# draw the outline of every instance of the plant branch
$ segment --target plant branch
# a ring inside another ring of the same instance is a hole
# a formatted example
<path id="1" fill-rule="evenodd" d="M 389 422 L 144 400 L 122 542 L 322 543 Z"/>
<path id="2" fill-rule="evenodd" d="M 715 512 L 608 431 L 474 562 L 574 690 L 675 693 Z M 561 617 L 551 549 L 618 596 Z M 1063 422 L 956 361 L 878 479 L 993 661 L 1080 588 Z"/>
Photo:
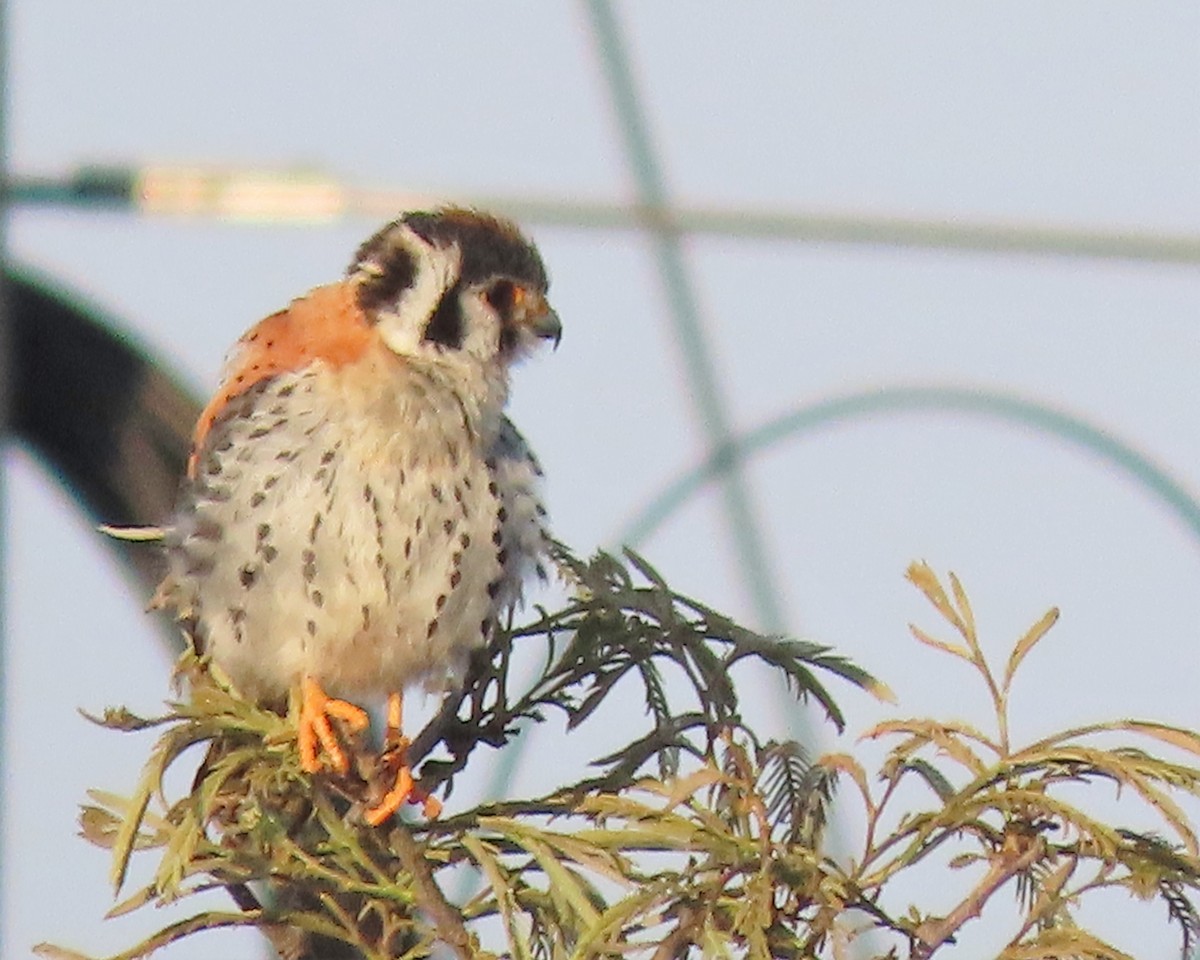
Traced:
<path id="1" fill-rule="evenodd" d="M 436 881 L 422 849 L 405 826 L 399 825 L 389 835 L 390 844 L 403 867 L 413 879 L 417 903 L 433 922 L 438 938 L 461 960 L 473 960 L 477 955 L 472 938 L 465 926 L 462 914 L 446 898 Z"/>
<path id="2" fill-rule="evenodd" d="M 919 925 L 914 933 L 918 943 L 912 953 L 913 960 L 926 960 L 953 937 L 964 924 L 981 915 L 984 906 L 1001 886 L 1018 874 L 1030 867 L 1045 854 L 1045 844 L 1041 837 L 1010 833 L 998 855 L 993 860 L 987 872 L 980 882 L 946 917 L 934 920 L 928 920 Z"/>
<path id="3" fill-rule="evenodd" d="M 662 940 L 652 956 L 652 960 L 675 960 L 686 955 L 687 951 L 693 940 L 691 929 L 694 923 L 695 912 L 690 906 L 684 906 L 679 911 L 676 925 L 674 930 Z"/>

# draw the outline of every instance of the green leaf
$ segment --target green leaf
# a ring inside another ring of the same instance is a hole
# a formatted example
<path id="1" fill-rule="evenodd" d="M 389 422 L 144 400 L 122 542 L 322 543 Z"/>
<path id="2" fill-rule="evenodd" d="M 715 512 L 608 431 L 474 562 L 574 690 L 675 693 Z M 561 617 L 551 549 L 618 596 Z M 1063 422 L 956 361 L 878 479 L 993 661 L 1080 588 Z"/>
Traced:
<path id="1" fill-rule="evenodd" d="M 1042 931 L 1018 945 L 1010 945 L 999 954 L 996 960 L 1056 960 L 1065 956 L 1089 960 L 1135 960 L 1135 958 L 1088 932 L 1076 927 L 1058 927 Z"/>
<path id="2" fill-rule="evenodd" d="M 134 849 L 137 836 L 143 817 L 158 779 L 158 772 L 151 764 L 144 771 L 133 800 L 130 811 L 122 822 L 113 840 L 113 855 L 109 878 L 115 893 L 119 892 L 123 885 L 126 877 L 130 858 Z"/>
<path id="3" fill-rule="evenodd" d="M 470 853 L 489 884 L 503 920 L 510 947 L 517 960 L 533 960 L 526 945 L 523 932 L 518 927 L 516 918 L 518 910 L 511 878 L 501 865 L 495 848 L 472 834 L 466 832 L 461 838 L 462 844 Z"/>
<path id="4" fill-rule="evenodd" d="M 968 626 L 950 601 L 935 573 L 927 563 L 921 561 L 910 564 L 906 573 L 906 578 L 919 589 L 944 618 L 949 621 L 965 639 L 970 632 Z"/>
<path id="5" fill-rule="evenodd" d="M 920 758 L 911 758 L 903 762 L 902 768 L 904 772 L 912 772 L 919 776 L 931 789 L 943 803 L 949 802 L 957 792 L 954 787 L 946 777 L 929 762 Z"/>
<path id="6" fill-rule="evenodd" d="M 974 615 L 969 600 L 956 575 L 951 571 L 949 578 L 957 610 L 961 620 L 963 633 L 977 656 L 981 656 L 978 644 Z"/>
<path id="7" fill-rule="evenodd" d="M 1006 669 L 1002 687 L 1005 692 L 1009 690 L 1016 671 L 1025 657 L 1055 624 L 1059 618 L 1059 612 L 1058 608 L 1052 608 L 1017 641 L 1010 655 Z"/>
<path id="8" fill-rule="evenodd" d="M 920 642 L 935 649 L 948 653 L 970 663 L 975 663 L 973 655 L 968 649 L 959 645 L 937 639 L 920 628 L 910 623 L 909 628 L 913 636 Z"/>
<path id="9" fill-rule="evenodd" d="M 98 717 L 82 709 L 77 711 L 87 720 L 97 725 L 110 729 L 128 732 L 134 732 L 162 725 L 170 721 L 170 717 L 143 718 L 133 713 L 124 707 L 106 707 L 102 716 Z"/>

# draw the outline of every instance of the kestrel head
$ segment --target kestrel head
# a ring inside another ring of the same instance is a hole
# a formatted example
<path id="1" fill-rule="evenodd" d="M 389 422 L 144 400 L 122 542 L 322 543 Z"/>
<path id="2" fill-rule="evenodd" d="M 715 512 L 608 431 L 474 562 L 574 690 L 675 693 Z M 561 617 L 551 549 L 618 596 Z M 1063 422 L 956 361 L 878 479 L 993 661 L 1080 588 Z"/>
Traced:
<path id="1" fill-rule="evenodd" d="M 460 351 L 484 363 L 507 365 L 531 352 L 539 340 L 552 340 L 556 346 L 561 336 L 561 322 L 546 300 L 548 281 L 542 259 L 533 244 L 509 221 L 472 210 L 446 207 L 432 212 L 409 213 L 387 225 L 361 245 L 347 274 L 357 285 L 358 303 L 369 322 L 375 325 L 383 342 L 397 354 L 413 356 Z"/>

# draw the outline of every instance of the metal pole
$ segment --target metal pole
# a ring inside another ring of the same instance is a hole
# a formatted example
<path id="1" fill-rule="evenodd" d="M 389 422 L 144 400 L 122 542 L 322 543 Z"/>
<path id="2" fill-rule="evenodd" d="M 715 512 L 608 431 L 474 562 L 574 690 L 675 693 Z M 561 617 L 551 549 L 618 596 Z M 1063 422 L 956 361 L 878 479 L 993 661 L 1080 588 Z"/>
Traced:
<path id="1" fill-rule="evenodd" d="M 0 0 L 0 436 L 4 444 L 3 454 L 7 459 L 7 447 L 11 432 L 12 341 L 7 276 L 7 238 L 9 199 L 7 185 L 8 155 L 7 126 L 8 91 L 7 86 L 7 4 Z M 0 729 L 8 729 L 7 606 L 4 590 L 7 561 L 8 506 L 7 493 L 7 461 L 0 465 Z M 4 893 L 7 858 L 3 842 L 4 830 L 7 825 L 9 805 L 0 787 L 0 910 L 5 901 Z M 0 737 L 0 785 L 5 784 L 8 765 L 4 739 Z M 0 912 L 0 956 L 7 956 L 6 927 Z"/>

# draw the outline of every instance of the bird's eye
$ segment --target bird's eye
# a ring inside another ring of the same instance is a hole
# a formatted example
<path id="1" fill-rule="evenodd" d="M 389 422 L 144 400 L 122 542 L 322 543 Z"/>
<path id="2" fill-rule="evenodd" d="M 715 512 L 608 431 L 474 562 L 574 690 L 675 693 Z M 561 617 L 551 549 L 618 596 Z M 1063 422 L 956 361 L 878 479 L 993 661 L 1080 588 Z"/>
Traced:
<path id="1" fill-rule="evenodd" d="M 507 315 L 519 301 L 523 292 L 517 285 L 508 280 L 501 279 L 494 282 L 487 291 L 486 298 L 489 304 L 500 314 Z"/>

